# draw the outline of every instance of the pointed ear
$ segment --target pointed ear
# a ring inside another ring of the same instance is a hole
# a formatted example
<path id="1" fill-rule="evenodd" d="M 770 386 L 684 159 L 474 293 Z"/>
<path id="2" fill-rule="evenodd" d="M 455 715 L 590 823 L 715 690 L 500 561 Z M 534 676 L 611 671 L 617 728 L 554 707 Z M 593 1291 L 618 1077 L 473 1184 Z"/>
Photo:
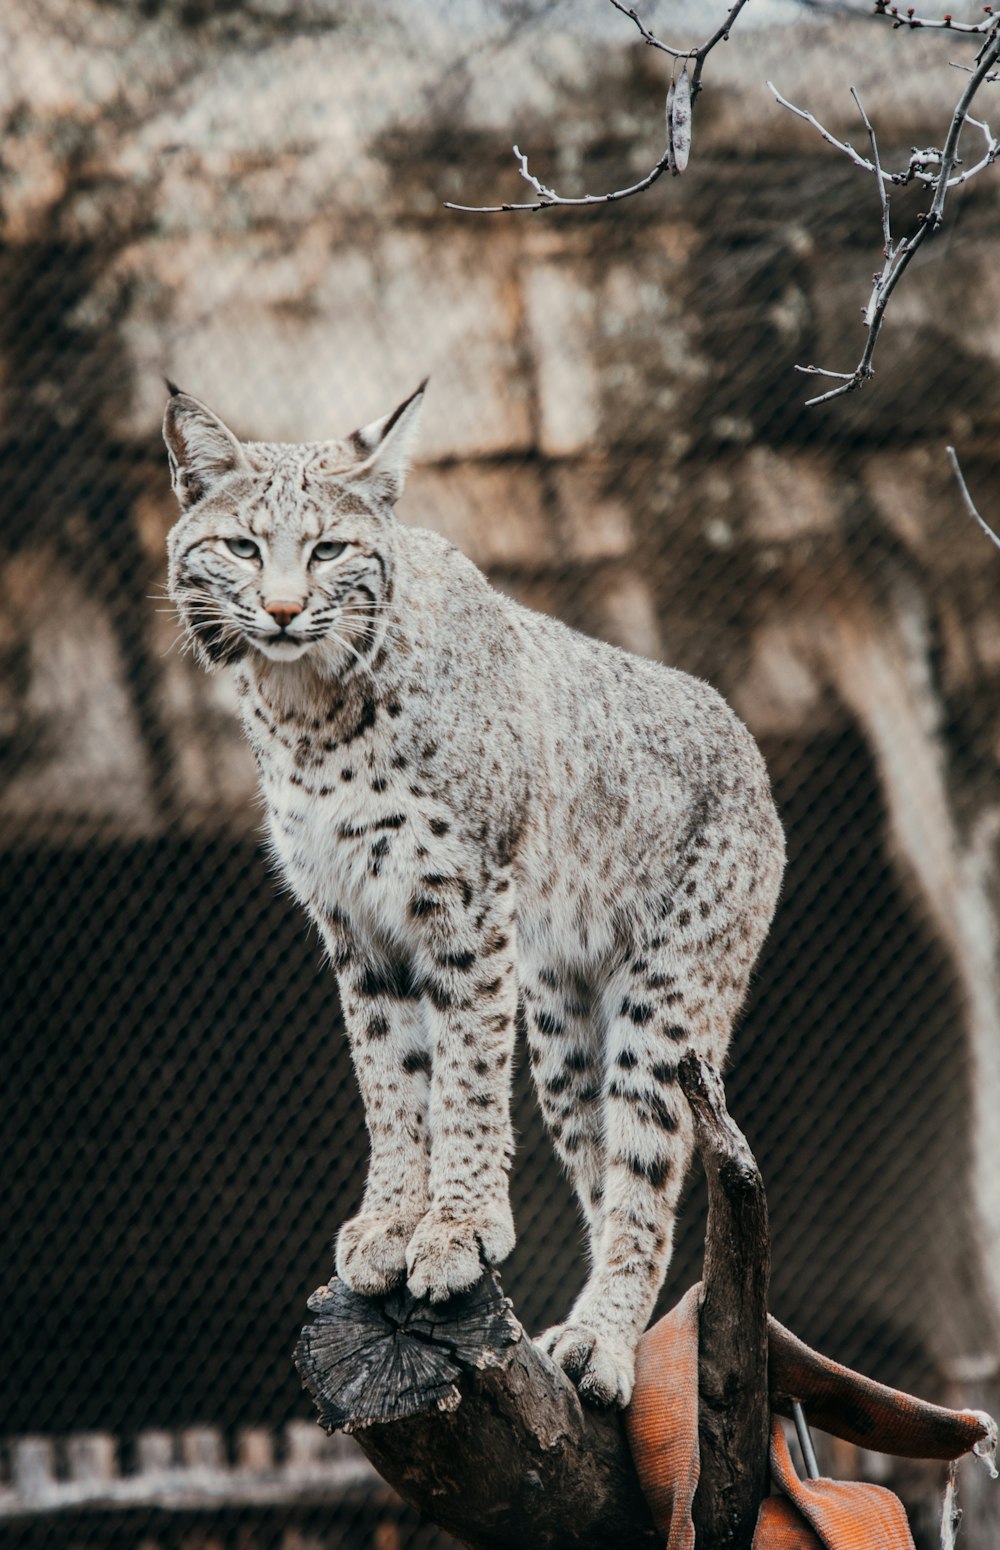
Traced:
<path id="1" fill-rule="evenodd" d="M 248 466 L 241 444 L 223 422 L 198 400 L 176 388 L 168 382 L 171 393 L 164 416 L 163 433 L 168 452 L 172 486 L 182 509 L 186 510 L 202 499 L 213 485 L 229 473 Z"/>
<path id="2" fill-rule="evenodd" d="M 364 482 L 377 495 L 391 504 L 400 498 L 411 463 L 418 433 L 424 392 L 429 380 L 425 378 L 416 391 L 390 414 L 354 432 L 349 439 L 360 460 L 349 476 L 352 482 Z"/>

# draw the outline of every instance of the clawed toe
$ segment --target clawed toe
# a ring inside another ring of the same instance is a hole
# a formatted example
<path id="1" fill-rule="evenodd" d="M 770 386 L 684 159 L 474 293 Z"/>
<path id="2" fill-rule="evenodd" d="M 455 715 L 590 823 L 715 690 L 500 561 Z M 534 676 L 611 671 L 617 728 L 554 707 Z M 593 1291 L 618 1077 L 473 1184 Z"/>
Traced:
<path id="1" fill-rule="evenodd" d="M 513 1223 L 508 1209 L 483 1218 L 456 1218 L 433 1207 L 423 1218 L 413 1235 L 406 1253 L 407 1283 L 409 1291 L 416 1297 L 428 1297 L 431 1302 L 439 1302 L 471 1287 L 479 1281 L 487 1264 L 497 1263 L 507 1256 L 514 1244 Z"/>
<path id="2" fill-rule="evenodd" d="M 627 1343 L 602 1333 L 587 1325 L 567 1323 L 555 1326 L 539 1337 L 536 1343 L 574 1383 L 582 1397 L 597 1405 L 627 1405 L 632 1393 L 635 1362 L 634 1352 Z"/>
<path id="3" fill-rule="evenodd" d="M 407 1278 L 408 1289 L 416 1298 L 427 1297 L 432 1302 L 444 1301 L 454 1294 L 468 1289 L 481 1279 L 484 1265 L 478 1238 L 470 1225 L 465 1224 L 464 1230 L 454 1230 L 435 1239 L 426 1234 L 417 1242 L 413 1253 L 408 1257 Z"/>
<path id="4" fill-rule="evenodd" d="M 381 1295 L 401 1283 L 406 1274 L 406 1248 L 415 1224 L 414 1220 L 395 1215 L 368 1212 L 360 1214 L 343 1225 L 338 1235 L 336 1251 L 336 1267 L 338 1276 L 352 1290 L 362 1295 L 375 1296 Z"/>

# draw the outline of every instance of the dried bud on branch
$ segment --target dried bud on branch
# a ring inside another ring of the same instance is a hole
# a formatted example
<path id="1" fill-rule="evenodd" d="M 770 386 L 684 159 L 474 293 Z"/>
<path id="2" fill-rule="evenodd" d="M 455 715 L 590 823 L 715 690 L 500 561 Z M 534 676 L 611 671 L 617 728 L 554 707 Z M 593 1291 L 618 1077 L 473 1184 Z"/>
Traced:
<path id="1" fill-rule="evenodd" d="M 670 169 L 674 175 L 683 173 L 688 163 L 691 141 L 691 87 L 686 67 L 684 67 L 676 81 L 672 82 L 668 94 L 666 108 L 667 144 Z"/>

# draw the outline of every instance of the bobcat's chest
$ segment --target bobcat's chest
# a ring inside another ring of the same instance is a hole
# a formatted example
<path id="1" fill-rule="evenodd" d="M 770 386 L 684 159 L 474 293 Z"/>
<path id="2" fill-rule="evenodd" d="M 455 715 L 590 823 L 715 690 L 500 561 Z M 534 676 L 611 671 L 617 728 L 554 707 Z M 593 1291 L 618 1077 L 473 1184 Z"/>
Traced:
<path id="1" fill-rule="evenodd" d="M 359 929 L 397 939 L 405 937 L 414 849 L 434 818 L 427 805 L 372 739 L 359 745 L 327 747 L 295 735 L 270 739 L 259 760 L 272 844 L 284 874 L 299 900 L 320 916 L 336 911 L 349 916 Z"/>

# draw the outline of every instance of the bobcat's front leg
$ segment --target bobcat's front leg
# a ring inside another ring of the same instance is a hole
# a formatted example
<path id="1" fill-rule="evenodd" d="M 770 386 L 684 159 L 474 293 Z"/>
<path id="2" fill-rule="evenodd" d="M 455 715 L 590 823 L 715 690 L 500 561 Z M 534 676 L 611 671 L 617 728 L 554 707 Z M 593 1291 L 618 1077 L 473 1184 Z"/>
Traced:
<path id="1" fill-rule="evenodd" d="M 508 877 L 500 875 L 475 894 L 460 878 L 435 875 L 433 884 L 425 879 L 424 918 L 433 923 L 427 933 L 423 961 L 432 1037 L 430 1207 L 411 1238 L 406 1255 L 409 1290 L 437 1302 L 476 1283 L 486 1264 L 500 1263 L 513 1250 L 515 1235 L 509 1199 L 509 1169 L 513 1146 L 510 1112 L 510 1089 L 517 1000 L 512 893 Z"/>
<path id="2" fill-rule="evenodd" d="M 406 1247 L 429 1202 L 429 1111 L 431 1055 L 427 1022 L 418 990 L 408 965 L 371 960 L 354 963 L 340 972 L 341 993 L 353 1060 L 364 1104 L 371 1151 L 362 1210 L 339 1229 L 336 1248 L 336 1272 L 355 1292 L 378 1296 L 403 1280 L 406 1270 Z"/>

